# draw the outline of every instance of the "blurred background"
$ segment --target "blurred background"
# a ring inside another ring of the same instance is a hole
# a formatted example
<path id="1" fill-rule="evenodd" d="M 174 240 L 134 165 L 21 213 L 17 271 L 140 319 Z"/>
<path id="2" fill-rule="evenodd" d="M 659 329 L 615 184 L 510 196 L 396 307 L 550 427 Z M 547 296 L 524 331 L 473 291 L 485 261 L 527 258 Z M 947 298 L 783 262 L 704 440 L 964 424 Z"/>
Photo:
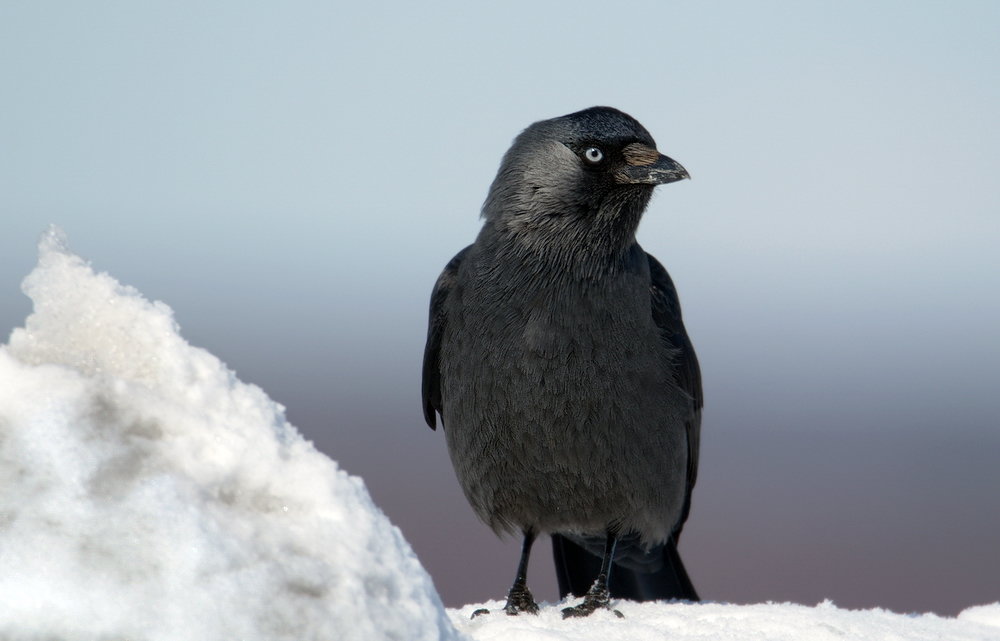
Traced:
<path id="1" fill-rule="evenodd" d="M 377 503 L 405 533 L 449 606 L 504 596 L 515 573 L 519 541 L 498 541 L 470 512 L 454 478 L 441 432 L 431 432 L 421 420 L 419 380 L 429 292 L 440 269 L 478 233 L 478 209 L 511 138 L 531 122 L 598 104 L 614 105 L 636 116 L 694 179 L 658 189 L 638 240 L 667 266 L 676 282 L 703 370 L 706 400 L 700 477 L 680 550 L 704 599 L 742 603 L 772 600 L 949 613 L 1000 598 L 1000 124 L 1000 2 L 536 2 L 482 3 L 212 2 L 0 2 L 0 333 L 20 325 L 31 309 L 18 284 L 34 265 L 36 239 L 50 222 L 64 227 L 74 250 L 123 282 L 173 307 L 186 339 L 211 351 L 287 407 L 290 420 L 345 469 L 364 478 Z M 547 544 L 538 547 L 529 577 L 539 599 L 557 599 Z"/>

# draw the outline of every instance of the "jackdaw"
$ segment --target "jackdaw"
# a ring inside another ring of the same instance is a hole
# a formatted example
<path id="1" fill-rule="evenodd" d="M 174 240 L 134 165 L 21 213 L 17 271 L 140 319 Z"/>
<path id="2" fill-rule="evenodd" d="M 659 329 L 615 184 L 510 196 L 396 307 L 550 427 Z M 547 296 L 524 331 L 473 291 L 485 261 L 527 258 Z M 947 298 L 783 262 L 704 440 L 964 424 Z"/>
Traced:
<path id="1" fill-rule="evenodd" d="M 688 514 L 697 471 L 702 393 L 699 366 L 683 325 L 675 287 L 663 266 L 636 243 L 635 232 L 655 186 L 690 177 L 682 165 L 657 151 L 651 134 L 631 116 L 610 107 L 595 107 L 528 126 L 505 155 L 482 209 L 484 224 L 476 240 L 450 260 L 434 286 L 423 366 L 423 409 L 428 426 L 435 429 L 437 412 L 441 417 L 451 460 L 464 493 L 477 515 L 497 533 L 519 532 L 524 536 L 520 563 L 504 609 L 510 615 L 539 609 L 525 583 L 531 545 L 538 534 L 551 533 L 561 595 L 584 596 L 581 604 L 563 610 L 563 616 L 584 616 L 609 605 L 610 598 L 698 600 L 675 547 Z"/>

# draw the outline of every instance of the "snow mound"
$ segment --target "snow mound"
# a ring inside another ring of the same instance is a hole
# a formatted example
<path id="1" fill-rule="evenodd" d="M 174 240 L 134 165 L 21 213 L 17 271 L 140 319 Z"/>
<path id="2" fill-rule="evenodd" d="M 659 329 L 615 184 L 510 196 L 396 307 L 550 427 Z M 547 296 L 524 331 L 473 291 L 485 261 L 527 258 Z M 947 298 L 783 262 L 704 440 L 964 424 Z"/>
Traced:
<path id="1" fill-rule="evenodd" d="M 369 639 L 432 640 L 457 638 L 429 578 L 401 534 L 373 504 L 361 480 L 342 471 L 286 422 L 282 409 L 257 387 L 242 383 L 214 355 L 185 343 L 167 305 L 150 302 L 68 251 L 61 233 L 53 227 L 41 238 L 38 267 L 24 281 L 23 290 L 34 301 L 34 311 L 0 351 L 0 639 L 256 640 Z"/>
<path id="2" fill-rule="evenodd" d="M 1000 601 L 989 605 L 984 605 L 971 607 L 964 610 L 957 616 L 959 620 L 1000 628 Z M 997 632 L 997 638 L 1000 638 L 1000 632 Z"/>
<path id="3" fill-rule="evenodd" d="M 561 619 L 561 609 L 565 604 L 543 606 L 539 615 L 506 616 L 502 611 L 503 601 L 494 601 L 448 611 L 458 630 L 478 641 L 703 641 L 707 639 L 721 641 L 742 641 L 748 639 L 763 641 L 868 641 L 875 639 L 898 641 L 997 641 L 999 629 L 982 624 L 1000 619 L 1000 604 L 970 608 L 959 615 L 958 619 L 944 618 L 932 614 L 902 615 L 879 609 L 855 611 L 840 609 L 828 601 L 813 607 L 787 603 L 777 604 L 736 605 L 715 603 L 638 603 L 622 601 L 613 604 L 626 618 L 617 618 L 613 613 L 599 611 L 585 619 Z M 490 608 L 491 614 L 470 618 L 472 612 L 481 607 Z"/>

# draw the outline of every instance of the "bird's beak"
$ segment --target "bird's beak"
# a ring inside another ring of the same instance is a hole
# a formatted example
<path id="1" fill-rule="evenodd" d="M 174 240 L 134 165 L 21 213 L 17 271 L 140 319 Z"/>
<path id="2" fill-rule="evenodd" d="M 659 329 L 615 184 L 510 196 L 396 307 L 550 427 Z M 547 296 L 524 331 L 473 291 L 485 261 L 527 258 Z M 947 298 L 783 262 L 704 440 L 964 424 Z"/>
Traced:
<path id="1" fill-rule="evenodd" d="M 676 161 L 660 153 L 656 149 L 640 143 L 633 143 L 624 147 L 622 151 L 626 164 L 614 175 L 618 183 L 625 184 L 645 184 L 654 185 L 670 183 L 691 177 L 686 169 Z"/>

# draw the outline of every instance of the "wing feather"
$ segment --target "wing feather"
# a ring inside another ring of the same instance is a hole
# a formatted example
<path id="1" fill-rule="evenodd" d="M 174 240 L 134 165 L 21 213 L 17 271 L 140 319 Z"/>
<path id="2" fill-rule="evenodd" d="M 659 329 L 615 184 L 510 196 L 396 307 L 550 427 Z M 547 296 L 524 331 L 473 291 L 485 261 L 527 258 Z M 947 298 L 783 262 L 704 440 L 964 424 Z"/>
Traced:
<path id="1" fill-rule="evenodd" d="M 436 413 L 441 413 L 442 409 L 440 374 L 440 353 L 441 343 L 447 321 L 446 301 L 455 284 L 458 270 L 462 260 L 469 250 L 471 246 L 464 249 L 449 261 L 436 282 L 431 297 L 429 315 L 428 332 L 423 361 L 422 386 L 423 409 L 425 420 L 431 429 L 436 429 Z"/>
<path id="2" fill-rule="evenodd" d="M 675 382 L 691 399 L 690 413 L 685 422 L 688 449 L 685 499 L 681 517 L 676 527 L 674 536 L 678 538 L 690 511 L 691 494 L 697 478 L 700 437 L 701 412 L 703 404 L 703 394 L 700 369 L 693 347 L 683 324 L 680 305 L 676 290 L 666 269 L 651 255 L 647 254 L 651 277 L 652 314 L 664 342 L 677 351 Z"/>

